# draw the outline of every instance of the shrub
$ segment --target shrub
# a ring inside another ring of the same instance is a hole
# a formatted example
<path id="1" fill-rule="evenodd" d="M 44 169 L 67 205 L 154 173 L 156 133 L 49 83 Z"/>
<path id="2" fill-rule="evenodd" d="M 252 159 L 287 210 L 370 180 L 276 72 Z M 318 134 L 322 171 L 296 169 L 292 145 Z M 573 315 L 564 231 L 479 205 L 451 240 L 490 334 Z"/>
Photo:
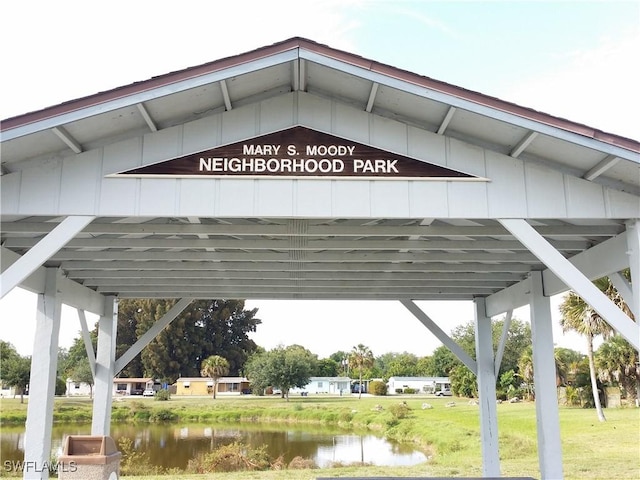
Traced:
<path id="1" fill-rule="evenodd" d="M 403 393 L 403 389 L 401 388 L 396 388 L 395 391 L 396 394 L 401 394 Z"/>
<path id="2" fill-rule="evenodd" d="M 374 395 L 386 395 L 387 393 L 387 385 L 381 381 L 372 381 L 369 385 L 369 392 Z"/>
<path id="3" fill-rule="evenodd" d="M 253 449 L 239 442 L 235 442 L 229 445 L 222 446 L 211 452 L 197 457 L 189 461 L 188 471 L 195 473 L 227 472 L 253 470 L 266 470 L 270 468 L 271 460 L 266 451 L 266 446 Z"/>
<path id="4" fill-rule="evenodd" d="M 169 422 L 174 421 L 178 419 L 178 415 L 170 410 L 166 409 L 161 409 L 154 412 L 150 414 L 149 420 L 153 422 Z"/>
<path id="5" fill-rule="evenodd" d="M 391 414 L 394 420 L 399 420 L 408 417 L 410 412 L 410 409 L 406 403 L 402 402 L 401 403 L 392 405 L 387 409 Z"/>
<path id="6" fill-rule="evenodd" d="M 308 458 L 304 458 L 300 456 L 295 456 L 290 462 L 288 466 L 289 469 L 313 469 L 317 468 L 317 466 L 313 459 Z"/>
<path id="7" fill-rule="evenodd" d="M 403 393 L 408 394 L 414 394 L 416 393 L 416 389 L 408 387 L 404 389 Z"/>
<path id="8" fill-rule="evenodd" d="M 154 397 L 156 401 L 166 401 L 170 400 L 171 396 L 169 390 L 165 389 L 161 389 L 156 393 L 155 397 Z"/>

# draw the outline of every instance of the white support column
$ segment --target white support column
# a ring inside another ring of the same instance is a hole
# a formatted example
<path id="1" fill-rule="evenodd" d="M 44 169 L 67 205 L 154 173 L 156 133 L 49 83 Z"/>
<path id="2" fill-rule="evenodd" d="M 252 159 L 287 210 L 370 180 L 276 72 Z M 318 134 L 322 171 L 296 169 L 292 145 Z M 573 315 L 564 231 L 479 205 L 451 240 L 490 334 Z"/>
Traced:
<path id="1" fill-rule="evenodd" d="M 194 299 L 188 298 L 183 298 L 178 301 L 162 318 L 157 321 L 115 362 L 114 375 L 117 375 L 137 355 L 141 352 L 143 348 L 147 345 L 187 307 Z"/>
<path id="2" fill-rule="evenodd" d="M 553 337 L 552 320 L 550 298 L 543 295 L 542 273 L 537 271 L 530 274 L 531 282 L 530 305 L 533 348 L 533 364 L 535 392 L 539 466 L 542 480 L 558 480 L 563 479 L 562 450 L 560 432 Z"/>
<path id="3" fill-rule="evenodd" d="M 95 370 L 95 390 L 93 403 L 92 426 L 91 435 L 109 435 L 113 392 L 113 383 L 116 347 L 117 321 L 118 310 L 116 297 L 110 296 L 105 298 L 105 315 L 99 318 L 97 352 Z"/>
<path id="4" fill-rule="evenodd" d="M 53 412 L 57 367 L 58 343 L 61 312 L 61 301 L 57 291 L 58 280 L 62 277 L 59 269 L 46 269 L 45 292 L 38 295 L 36 326 L 29 387 L 29 400 L 27 410 L 27 417 L 25 439 L 25 467 L 23 475 L 23 479 L 49 479 L 49 472 L 46 466 L 50 461 Z"/>
<path id="5" fill-rule="evenodd" d="M 640 315 L 640 220 L 636 219 L 627 223 L 626 228 L 627 242 L 629 262 L 631 277 L 631 281 L 632 295 L 630 300 L 627 300 L 628 305 L 636 317 L 636 321 L 640 322 L 638 318 Z M 636 348 L 640 350 L 637 345 Z"/>
<path id="6" fill-rule="evenodd" d="M 477 366 L 476 361 L 472 358 L 452 339 L 424 312 L 411 300 L 400 300 L 400 303 L 406 307 L 409 311 L 455 355 L 462 362 L 475 374 L 477 375 Z"/>
<path id="7" fill-rule="evenodd" d="M 476 357 L 478 373 L 477 375 L 480 413 L 480 428 L 483 465 L 483 477 L 500 477 L 500 469 L 496 396 L 496 380 L 493 350 L 492 329 L 491 319 L 486 316 L 485 302 L 484 298 L 475 298 Z"/>
<path id="8" fill-rule="evenodd" d="M 78 233 L 96 217 L 90 216 L 71 216 L 66 218 L 27 252 L 14 263 L 9 266 L 0 276 L 0 298 L 2 298 L 10 291 L 28 277 Z"/>
<path id="9" fill-rule="evenodd" d="M 561 255 L 550 243 L 523 219 L 499 219 L 500 223 L 550 269 L 553 273 L 597 311 L 600 316 L 614 329 L 640 351 L 640 325 L 634 322 L 568 260 Z"/>

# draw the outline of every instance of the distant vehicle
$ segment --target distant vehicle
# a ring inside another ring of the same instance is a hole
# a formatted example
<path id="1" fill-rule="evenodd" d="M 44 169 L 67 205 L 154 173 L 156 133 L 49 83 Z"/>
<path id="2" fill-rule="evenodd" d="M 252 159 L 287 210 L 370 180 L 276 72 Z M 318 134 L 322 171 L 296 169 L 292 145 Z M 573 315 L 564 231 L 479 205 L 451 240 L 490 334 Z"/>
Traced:
<path id="1" fill-rule="evenodd" d="M 155 392 L 156 393 L 153 389 L 145 389 L 143 393 L 143 396 L 147 397 L 148 396 L 155 396 Z"/>
<path id="2" fill-rule="evenodd" d="M 452 394 L 451 390 L 443 390 L 436 392 L 435 396 L 452 396 Z"/>

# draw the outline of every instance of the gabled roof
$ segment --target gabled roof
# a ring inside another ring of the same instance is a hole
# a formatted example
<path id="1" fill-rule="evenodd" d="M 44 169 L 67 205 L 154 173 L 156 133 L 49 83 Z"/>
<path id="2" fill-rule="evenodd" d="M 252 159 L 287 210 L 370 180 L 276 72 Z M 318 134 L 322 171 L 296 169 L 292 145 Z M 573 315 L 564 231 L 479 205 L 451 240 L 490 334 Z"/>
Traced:
<path id="1" fill-rule="evenodd" d="M 45 260 L 44 267 L 62 269 L 65 282 L 84 287 L 99 306 L 103 294 L 129 298 L 218 298 L 467 300 L 494 296 L 496 309 L 513 304 L 511 287 L 518 287 L 517 302 L 529 291 L 521 283 L 531 271 L 545 271 L 545 294 L 554 295 L 567 287 L 501 223 L 503 219 L 523 218 L 565 258 L 571 258 L 591 279 L 628 267 L 625 233 L 627 219 L 637 218 L 640 190 L 640 143 L 383 64 L 301 38 L 294 38 L 256 50 L 154 78 L 12 118 L 2 122 L 2 174 L 3 188 L 1 247 L 3 270 L 45 237 L 67 216 L 96 216 L 81 232 Z M 117 170 L 102 153 L 112 147 L 112 158 L 148 164 L 173 157 L 163 140 L 181 128 L 208 125 L 197 133 L 213 146 L 208 121 L 229 120 L 234 143 L 276 126 L 288 107 L 285 127 L 296 126 L 291 104 L 307 102 L 296 111 L 311 116 L 324 109 L 317 123 L 338 118 L 330 110 L 341 109 L 342 131 L 358 128 L 349 122 L 355 117 L 365 125 L 364 139 L 377 124 L 384 138 L 406 144 L 409 129 L 445 148 L 468 149 L 481 172 L 494 156 L 492 184 L 469 186 L 409 182 L 347 183 L 317 182 L 305 193 L 303 210 L 291 208 L 295 181 L 255 180 L 250 195 L 230 181 L 217 191 L 212 178 L 175 192 L 177 181 L 105 179 Z M 135 144 L 136 152 L 149 143 L 157 150 L 153 159 L 118 150 L 122 144 Z M 276 104 L 261 128 L 252 105 Z M 32 290 L 41 291 L 44 275 L 42 267 L 27 282 Z M 518 181 L 514 183 L 509 168 L 518 169 Z M 469 192 L 482 200 L 474 205 Z M 342 186 L 358 184 L 355 192 Z"/>
<path id="2" fill-rule="evenodd" d="M 70 149 L 78 153 L 116 138 L 120 139 L 139 134 L 145 130 L 156 130 L 263 98 L 294 90 L 303 90 L 361 105 L 366 111 L 403 120 L 435 132 L 442 133 L 510 155 L 557 166 L 578 176 L 615 185 L 621 190 L 637 193 L 640 189 L 640 142 L 580 124 L 387 65 L 302 38 L 296 37 L 245 53 L 163 75 L 4 120 L 1 124 L 3 174 L 18 168 L 14 163 L 29 159 L 49 156 Z"/>

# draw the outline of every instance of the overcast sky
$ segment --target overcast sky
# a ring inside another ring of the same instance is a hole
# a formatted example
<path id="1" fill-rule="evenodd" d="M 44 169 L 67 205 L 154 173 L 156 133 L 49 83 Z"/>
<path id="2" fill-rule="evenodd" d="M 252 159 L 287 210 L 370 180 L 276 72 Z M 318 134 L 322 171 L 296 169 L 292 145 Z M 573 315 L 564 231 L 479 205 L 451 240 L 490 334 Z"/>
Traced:
<path id="1" fill-rule="evenodd" d="M 0 88 L 0 118 L 8 118 L 59 103 L 275 43 L 296 35 L 377 61 L 630 138 L 640 139 L 640 61 L 640 1 L 575 2 L 470 2 L 329 0 L 323 1 L 181 1 L 40 1 L 21 0 L 0 3 L 0 38 L 2 45 Z M 357 302 L 247 301 L 248 308 L 259 307 L 258 317 L 264 321 L 253 339 L 266 348 L 298 342 L 323 357 L 363 342 L 377 355 L 390 351 L 408 351 L 425 356 L 440 343 L 397 302 Z M 1 339 L 12 342 L 23 355 L 32 353 L 35 296 L 18 289 L 0 301 Z M 421 303 L 422 307 L 446 331 L 473 319 L 473 304 L 461 302 Z M 75 311 L 64 308 L 60 346 L 68 347 L 79 329 Z M 558 345 L 582 349 L 582 341 L 573 335 L 562 336 L 556 321 L 555 340 Z M 516 316 L 528 321 L 528 308 L 516 312 Z M 553 298 L 555 319 L 559 298 Z"/>

